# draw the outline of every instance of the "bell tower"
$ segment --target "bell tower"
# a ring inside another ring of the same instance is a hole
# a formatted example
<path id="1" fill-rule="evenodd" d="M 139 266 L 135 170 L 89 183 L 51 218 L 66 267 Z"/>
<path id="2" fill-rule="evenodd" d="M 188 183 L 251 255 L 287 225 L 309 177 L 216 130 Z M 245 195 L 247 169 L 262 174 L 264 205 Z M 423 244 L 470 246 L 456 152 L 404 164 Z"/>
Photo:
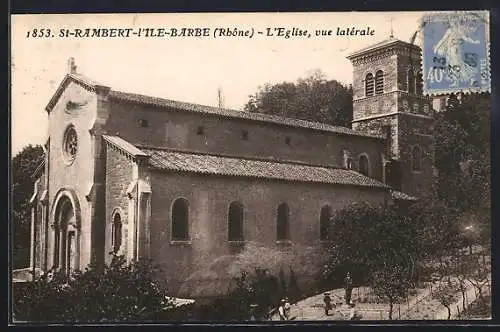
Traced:
<path id="1" fill-rule="evenodd" d="M 388 39 L 352 53 L 347 58 L 353 63 L 353 117 L 352 126 L 355 130 L 387 136 L 387 147 L 385 153 L 381 156 L 384 167 L 384 181 L 393 188 L 418 197 L 432 195 L 434 150 L 433 129 L 434 119 L 431 98 L 423 95 L 422 90 L 423 84 L 421 70 L 421 48 L 415 45 L 397 39 L 392 36 Z"/>

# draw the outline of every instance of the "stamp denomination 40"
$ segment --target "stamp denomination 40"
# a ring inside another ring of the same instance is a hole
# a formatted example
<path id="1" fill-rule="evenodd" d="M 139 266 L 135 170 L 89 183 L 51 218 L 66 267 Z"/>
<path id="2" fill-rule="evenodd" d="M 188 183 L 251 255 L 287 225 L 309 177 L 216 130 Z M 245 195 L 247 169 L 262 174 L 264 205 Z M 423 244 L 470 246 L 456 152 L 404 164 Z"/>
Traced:
<path id="1" fill-rule="evenodd" d="M 442 94 L 458 92 L 483 92 L 490 91 L 490 74 L 488 29 L 489 29 L 487 12 L 452 12 L 448 13 L 430 14 L 422 18 L 424 42 L 423 49 L 423 65 L 424 93 L 429 94 Z"/>

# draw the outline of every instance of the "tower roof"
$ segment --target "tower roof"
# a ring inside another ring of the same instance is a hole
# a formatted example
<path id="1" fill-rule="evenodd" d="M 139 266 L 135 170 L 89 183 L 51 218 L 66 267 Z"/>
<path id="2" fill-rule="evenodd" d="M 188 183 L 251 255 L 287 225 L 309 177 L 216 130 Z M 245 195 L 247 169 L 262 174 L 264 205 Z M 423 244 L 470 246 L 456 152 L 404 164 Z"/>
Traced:
<path id="1" fill-rule="evenodd" d="M 366 54 L 370 52 L 382 49 L 388 47 L 388 46 L 397 45 L 409 47 L 420 50 L 420 47 L 414 44 L 407 42 L 401 40 L 393 37 L 391 37 L 379 42 L 371 45 L 356 51 L 347 56 L 348 59 L 352 59 L 358 56 Z"/>

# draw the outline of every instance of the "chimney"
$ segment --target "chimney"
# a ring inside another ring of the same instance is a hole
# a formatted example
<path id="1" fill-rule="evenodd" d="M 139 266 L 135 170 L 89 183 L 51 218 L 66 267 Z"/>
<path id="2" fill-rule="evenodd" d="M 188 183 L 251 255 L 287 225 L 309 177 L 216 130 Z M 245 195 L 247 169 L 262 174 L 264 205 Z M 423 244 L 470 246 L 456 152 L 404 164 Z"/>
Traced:
<path id="1" fill-rule="evenodd" d="M 75 61 L 73 57 L 70 57 L 68 60 L 68 73 L 72 74 L 76 74 L 77 72 L 77 66 L 75 65 Z"/>

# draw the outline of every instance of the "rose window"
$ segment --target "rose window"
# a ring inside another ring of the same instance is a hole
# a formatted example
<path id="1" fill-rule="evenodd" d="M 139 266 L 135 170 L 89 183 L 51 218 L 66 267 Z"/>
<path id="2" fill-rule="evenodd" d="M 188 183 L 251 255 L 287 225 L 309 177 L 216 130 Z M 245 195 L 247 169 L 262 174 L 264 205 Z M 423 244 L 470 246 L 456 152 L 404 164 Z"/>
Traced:
<path id="1" fill-rule="evenodd" d="M 78 147 L 78 144 L 76 131 L 73 126 L 70 126 L 66 131 L 64 139 L 64 151 L 68 158 L 74 159 L 76 155 Z"/>

